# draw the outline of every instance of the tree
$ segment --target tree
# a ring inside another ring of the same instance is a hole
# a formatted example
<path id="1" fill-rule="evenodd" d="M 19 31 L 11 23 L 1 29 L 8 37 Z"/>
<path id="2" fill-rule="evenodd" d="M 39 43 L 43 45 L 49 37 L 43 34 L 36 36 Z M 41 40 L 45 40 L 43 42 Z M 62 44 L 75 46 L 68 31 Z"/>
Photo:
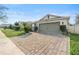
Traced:
<path id="1" fill-rule="evenodd" d="M 18 22 L 15 22 L 15 29 L 16 31 L 20 30 L 20 27 Z"/>
<path id="2" fill-rule="evenodd" d="M 10 24 L 9 27 L 9 29 L 13 29 L 13 25 Z"/>
<path id="3" fill-rule="evenodd" d="M 27 29 L 26 24 L 27 23 L 23 22 L 24 30 L 26 34 L 28 31 L 28 27 Z"/>
<path id="4" fill-rule="evenodd" d="M 76 24 L 79 24 L 79 14 L 77 14 L 76 17 Z"/>
<path id="5" fill-rule="evenodd" d="M 2 5 L 0 5 L 0 21 L 3 21 L 4 22 L 6 18 L 8 18 L 6 14 L 5 10 L 9 9 L 8 8 Z"/>
<path id="6" fill-rule="evenodd" d="M 25 33 L 29 33 L 27 32 L 31 31 L 31 29 L 29 25 L 25 22 L 23 22 L 24 29 Z"/>

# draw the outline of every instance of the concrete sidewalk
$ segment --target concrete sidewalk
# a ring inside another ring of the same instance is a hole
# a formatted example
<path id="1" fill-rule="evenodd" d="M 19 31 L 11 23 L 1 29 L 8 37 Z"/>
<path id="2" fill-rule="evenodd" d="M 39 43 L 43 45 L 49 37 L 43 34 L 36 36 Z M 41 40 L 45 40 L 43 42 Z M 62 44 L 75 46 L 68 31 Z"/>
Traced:
<path id="1" fill-rule="evenodd" d="M 24 55 L 24 54 L 12 41 L 8 38 L 0 31 L 0 55 Z"/>

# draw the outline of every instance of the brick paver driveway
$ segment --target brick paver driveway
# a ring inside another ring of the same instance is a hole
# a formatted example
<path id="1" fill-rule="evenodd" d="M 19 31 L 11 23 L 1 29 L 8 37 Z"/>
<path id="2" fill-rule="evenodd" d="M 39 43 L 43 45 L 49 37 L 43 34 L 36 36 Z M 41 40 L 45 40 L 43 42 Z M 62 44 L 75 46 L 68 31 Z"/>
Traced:
<path id="1" fill-rule="evenodd" d="M 11 38 L 14 43 L 26 54 L 35 55 L 65 55 L 69 54 L 69 38 L 65 36 L 61 35 L 57 36 L 51 36 L 38 33 L 33 33 L 35 32 L 21 36 L 13 38 Z"/>

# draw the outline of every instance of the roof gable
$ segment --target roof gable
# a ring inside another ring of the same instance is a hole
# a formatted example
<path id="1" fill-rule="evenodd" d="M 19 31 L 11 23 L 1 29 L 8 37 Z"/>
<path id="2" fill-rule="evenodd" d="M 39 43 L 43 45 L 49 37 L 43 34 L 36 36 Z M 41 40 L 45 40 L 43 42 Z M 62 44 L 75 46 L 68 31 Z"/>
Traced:
<path id="1" fill-rule="evenodd" d="M 71 18 L 67 16 L 63 16 L 51 15 L 49 14 L 43 17 L 43 18 L 38 21 L 37 22 L 37 23 L 42 22 L 49 21 L 53 21 L 60 20 L 67 19 Z"/>

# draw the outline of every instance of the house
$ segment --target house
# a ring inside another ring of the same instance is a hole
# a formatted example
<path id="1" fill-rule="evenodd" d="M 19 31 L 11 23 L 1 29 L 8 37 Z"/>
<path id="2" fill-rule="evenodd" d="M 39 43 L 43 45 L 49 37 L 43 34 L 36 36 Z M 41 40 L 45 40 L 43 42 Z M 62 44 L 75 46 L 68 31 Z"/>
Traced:
<path id="1" fill-rule="evenodd" d="M 11 25 L 9 24 L 2 24 L 1 23 L 0 28 L 9 27 Z"/>
<path id="2" fill-rule="evenodd" d="M 49 14 L 43 17 L 43 18 L 38 21 L 37 21 L 32 24 L 32 28 L 33 32 L 34 30 L 35 25 L 38 29 L 37 31 L 41 33 L 48 34 L 57 34 L 61 33 L 60 28 L 61 25 L 65 25 L 66 27 L 67 28 L 68 28 L 69 20 L 70 17 L 68 16 L 63 16 L 51 15 Z"/>

